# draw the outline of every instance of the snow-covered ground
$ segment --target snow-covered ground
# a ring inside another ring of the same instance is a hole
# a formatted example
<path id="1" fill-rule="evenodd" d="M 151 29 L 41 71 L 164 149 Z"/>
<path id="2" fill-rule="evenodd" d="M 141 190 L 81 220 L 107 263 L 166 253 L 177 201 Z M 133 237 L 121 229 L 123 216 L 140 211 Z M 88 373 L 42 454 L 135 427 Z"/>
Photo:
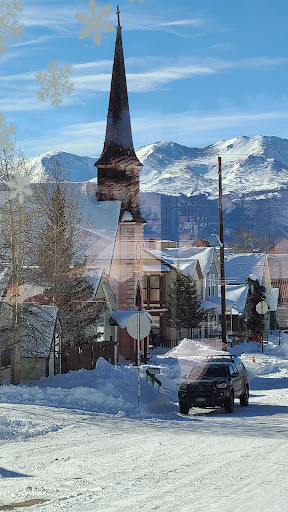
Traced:
<path id="1" fill-rule="evenodd" d="M 288 464 L 287 436 L 288 432 L 288 334 L 283 334 L 280 347 L 276 337 L 271 337 L 262 354 L 254 343 L 236 346 L 232 351 L 240 354 L 250 374 L 251 397 L 249 407 L 240 407 L 238 400 L 233 414 L 225 414 L 223 410 L 191 410 L 188 417 L 179 415 L 177 400 L 177 384 L 193 363 L 214 352 L 210 347 L 195 341 L 185 340 L 175 349 L 154 351 L 150 366 L 155 365 L 161 369 L 159 377 L 162 383 L 160 391 L 145 379 L 145 366 L 141 367 L 141 405 L 137 406 L 137 368 L 124 364 L 114 367 L 100 358 L 94 371 L 82 371 L 43 380 L 34 385 L 17 387 L 5 386 L 0 387 L 1 414 L 0 419 L 0 510 L 32 510 L 47 512 L 141 511 L 244 512 L 283 512 L 287 510 L 288 494 L 287 480 Z M 256 361 L 251 360 L 254 352 Z"/>

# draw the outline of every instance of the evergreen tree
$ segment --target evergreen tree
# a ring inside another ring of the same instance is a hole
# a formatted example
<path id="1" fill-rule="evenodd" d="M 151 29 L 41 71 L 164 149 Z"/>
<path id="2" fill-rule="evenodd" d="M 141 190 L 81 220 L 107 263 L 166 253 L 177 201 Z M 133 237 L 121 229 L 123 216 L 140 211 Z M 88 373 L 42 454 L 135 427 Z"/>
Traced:
<path id="1" fill-rule="evenodd" d="M 264 327 L 264 315 L 256 313 L 256 307 L 259 302 L 265 301 L 266 294 L 266 290 L 264 286 L 260 285 L 259 280 L 253 280 L 249 277 L 247 278 L 248 284 L 248 291 L 245 310 L 246 321 L 246 325 L 247 329 L 251 334 L 252 336 L 256 334 L 263 333 Z"/>
<path id="2" fill-rule="evenodd" d="M 95 324 L 100 315 L 101 310 L 93 300 L 94 288 L 85 276 L 87 263 L 85 255 L 86 244 L 85 235 L 85 228 L 81 214 L 81 205 L 76 194 L 73 189 L 73 185 L 67 182 L 60 164 L 56 162 L 50 172 L 48 182 L 40 185 L 38 191 L 38 200 L 42 207 L 42 222 L 38 252 L 38 263 L 41 281 L 46 284 L 45 295 L 47 304 L 58 306 L 62 330 L 65 345 L 80 345 L 86 340 L 85 329 L 90 326 Z"/>
<path id="3" fill-rule="evenodd" d="M 205 314 L 201 308 L 201 304 L 193 278 L 189 275 L 184 275 L 178 270 L 172 285 L 169 290 L 168 295 L 168 311 L 165 315 L 164 319 L 166 324 L 171 327 L 175 327 L 179 333 L 179 337 L 181 337 L 181 329 L 190 329 L 190 336 L 192 333 L 192 328 L 197 326 L 204 318 Z"/>

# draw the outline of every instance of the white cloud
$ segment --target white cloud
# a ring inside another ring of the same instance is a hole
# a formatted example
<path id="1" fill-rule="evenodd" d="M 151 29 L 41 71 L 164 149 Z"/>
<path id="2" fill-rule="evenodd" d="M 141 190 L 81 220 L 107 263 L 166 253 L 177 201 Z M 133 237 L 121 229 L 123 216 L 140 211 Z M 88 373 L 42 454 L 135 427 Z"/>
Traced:
<path id="1" fill-rule="evenodd" d="M 127 79 L 128 89 L 130 93 L 134 92 L 135 93 L 151 91 L 156 89 L 173 81 L 185 79 L 195 75 L 211 74 L 215 71 L 207 67 L 194 65 L 189 66 L 167 66 L 141 73 L 127 73 Z M 75 91 L 79 90 L 106 91 L 110 91 L 111 76 L 111 72 L 104 74 L 95 74 L 79 76 L 74 76 L 73 81 L 75 85 Z"/>
<path id="2" fill-rule="evenodd" d="M 27 27 L 45 27 L 49 29 L 58 32 L 74 33 L 74 25 L 80 25 L 74 15 L 82 10 L 87 12 L 87 5 L 83 4 L 74 9 L 58 7 L 57 2 L 53 7 L 49 6 L 37 5 L 26 6 L 19 16 L 19 21 Z M 171 19 L 167 21 L 163 20 L 163 12 L 161 9 L 159 15 L 148 15 L 143 12 L 141 16 L 133 14 L 128 9 L 123 12 L 124 25 L 125 30 L 162 31 L 170 31 L 174 27 L 201 27 L 207 23 L 206 19 L 202 18 Z M 108 19 L 115 25 L 117 20 L 114 12 L 112 10 Z"/>
<path id="3" fill-rule="evenodd" d="M 205 22 L 203 19 L 197 18 L 193 18 L 195 19 L 188 19 L 176 20 L 168 22 L 163 22 L 158 24 L 158 27 L 162 27 L 181 26 L 201 26 L 206 23 Z"/>
<path id="4" fill-rule="evenodd" d="M 51 109 L 51 105 L 47 104 L 41 103 L 37 100 L 37 97 L 35 93 L 35 97 L 15 98 L 13 97 L 4 99 L 0 99 L 0 112 L 24 112 L 39 111 Z"/>
<path id="5" fill-rule="evenodd" d="M 73 71 L 76 70 L 74 71 L 85 69 L 97 69 L 101 68 L 102 71 L 107 68 L 112 69 L 113 61 L 111 60 L 100 60 L 98 61 L 94 61 L 83 63 L 78 64 L 74 64 L 72 67 Z"/>
<path id="6" fill-rule="evenodd" d="M 222 114 L 216 113 L 209 114 L 204 112 L 196 115 L 193 111 L 180 112 L 182 113 L 164 115 L 159 112 L 152 112 L 132 117 L 132 130 L 134 137 L 135 147 L 161 140 L 168 140 L 175 141 L 188 146 L 202 145 L 203 140 L 207 143 L 215 142 L 222 138 L 223 130 L 227 129 L 230 134 L 227 138 L 231 137 L 231 130 L 237 135 L 249 133 L 253 134 L 259 125 L 260 120 L 263 124 L 267 120 L 269 128 L 274 120 L 278 122 L 282 120 L 286 122 L 288 118 L 288 112 L 269 111 L 265 112 L 239 112 Z M 26 154 L 33 156 L 50 151 L 65 151 L 80 155 L 99 155 L 103 147 L 106 125 L 106 119 L 97 122 L 72 124 L 63 127 L 52 134 L 48 133 L 38 138 L 31 138 L 17 142 Z"/>
<path id="7" fill-rule="evenodd" d="M 202 58 L 200 64 L 196 59 L 178 58 L 176 63 L 174 59 L 144 56 L 140 61 L 135 57 L 127 58 L 127 81 L 129 93 L 144 93 L 161 89 L 175 81 L 185 80 L 195 76 L 209 75 L 232 69 L 259 68 L 264 70 L 267 68 L 284 65 L 288 62 L 288 58 L 270 58 L 262 57 L 237 60 L 233 61 L 214 59 L 208 57 Z M 63 100 L 63 105 L 77 105 L 81 103 L 90 101 L 91 97 L 100 92 L 110 92 L 112 61 L 107 59 L 74 64 L 72 67 L 73 71 L 71 79 L 74 84 L 75 90 L 71 95 Z M 35 101 L 38 86 L 34 80 L 38 69 L 30 72 L 0 76 L 0 83 L 4 99 L 0 99 L 0 111 L 13 111 L 48 110 L 49 104 Z M 82 95 L 85 90 L 87 95 Z M 35 96 L 31 96 L 32 90 Z M 15 91 L 19 91 L 18 96 Z"/>
<path id="8" fill-rule="evenodd" d="M 287 64 L 288 58 L 284 58 L 274 57 L 270 58 L 266 57 L 250 57 L 252 58 L 241 59 L 229 61 L 214 60 L 214 61 L 211 60 L 211 66 L 215 65 L 214 66 L 215 70 L 218 69 L 220 70 L 225 69 L 241 69 L 268 68 L 275 67 Z M 210 62 L 210 58 L 206 58 L 207 62 Z"/>
<path id="9" fill-rule="evenodd" d="M 51 30 L 60 31 L 67 31 L 69 26 L 72 22 L 76 24 L 77 20 L 75 19 L 74 12 L 69 8 L 58 8 L 46 6 L 42 4 L 38 4 L 37 6 L 25 7 L 19 16 L 19 22 L 23 23 L 25 27 L 46 27 Z"/>
<path id="10" fill-rule="evenodd" d="M 17 47 L 29 46 L 35 44 L 39 45 L 38 44 L 55 38 L 55 36 L 50 36 L 46 35 L 48 36 L 41 36 L 37 38 L 33 39 L 19 42 L 15 43 L 10 43 L 9 46 L 10 48 Z"/>

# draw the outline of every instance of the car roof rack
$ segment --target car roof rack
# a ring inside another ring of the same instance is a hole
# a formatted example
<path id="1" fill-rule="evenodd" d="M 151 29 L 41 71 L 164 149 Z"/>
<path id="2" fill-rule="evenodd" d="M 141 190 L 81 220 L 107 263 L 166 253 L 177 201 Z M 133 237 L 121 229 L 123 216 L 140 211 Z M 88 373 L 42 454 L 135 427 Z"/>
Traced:
<path id="1" fill-rule="evenodd" d="M 238 357 L 236 355 L 228 354 L 222 354 L 216 355 L 217 354 L 209 356 L 208 357 L 209 360 L 224 359 L 234 359 Z"/>

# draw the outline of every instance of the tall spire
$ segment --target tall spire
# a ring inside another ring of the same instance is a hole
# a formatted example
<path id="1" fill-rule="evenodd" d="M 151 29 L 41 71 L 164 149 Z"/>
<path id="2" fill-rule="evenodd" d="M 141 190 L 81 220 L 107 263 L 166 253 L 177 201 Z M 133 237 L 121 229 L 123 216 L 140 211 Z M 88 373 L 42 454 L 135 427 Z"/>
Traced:
<path id="1" fill-rule="evenodd" d="M 122 26 L 120 24 L 120 14 L 119 5 L 117 5 L 117 9 L 116 13 L 118 18 L 118 26 Z"/>
<path id="2" fill-rule="evenodd" d="M 122 28 L 120 24 L 120 14 L 119 7 L 117 4 L 117 15 L 118 21 L 113 68 L 111 83 L 110 96 L 108 111 L 105 140 L 102 153 L 95 166 L 103 165 L 108 166 L 113 166 L 113 160 L 123 157 L 129 160 L 129 164 L 134 163 L 140 167 L 141 165 L 136 156 L 133 143 L 129 107 L 123 49 L 122 38 Z"/>

